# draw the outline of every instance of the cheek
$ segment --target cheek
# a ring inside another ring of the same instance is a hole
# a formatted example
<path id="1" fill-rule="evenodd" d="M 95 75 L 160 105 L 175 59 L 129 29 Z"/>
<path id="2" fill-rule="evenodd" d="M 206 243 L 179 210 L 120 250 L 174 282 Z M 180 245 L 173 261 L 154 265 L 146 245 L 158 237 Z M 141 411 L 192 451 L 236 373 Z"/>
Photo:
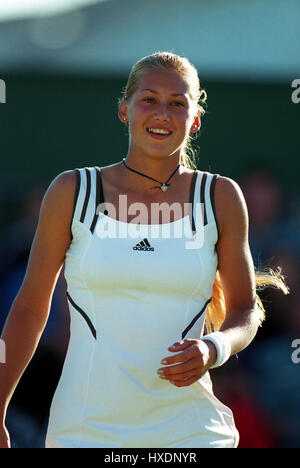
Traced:
<path id="1" fill-rule="evenodd" d="M 178 118 L 178 125 L 179 125 L 181 130 L 186 134 L 189 133 L 192 123 L 191 119 L 188 118 L 187 115 L 183 115 Z"/>
<path id="2" fill-rule="evenodd" d="M 144 122 L 145 120 L 142 114 L 136 114 L 133 116 L 129 117 L 129 122 L 128 129 L 131 136 L 135 139 L 141 137 L 143 137 L 144 133 Z"/>
<path id="3" fill-rule="evenodd" d="M 143 124 L 143 119 L 144 121 L 147 117 L 149 113 L 150 112 L 140 106 L 136 106 L 133 110 L 132 108 L 128 113 L 128 116 L 130 121 L 132 124 L 132 126 L 136 126 L 138 123 L 139 125 Z"/>
<path id="4" fill-rule="evenodd" d="M 174 112 L 174 118 L 176 118 L 178 122 L 180 122 L 181 125 L 187 128 L 189 128 L 192 124 L 193 120 L 193 116 L 188 110 L 184 110 L 175 114 Z"/>

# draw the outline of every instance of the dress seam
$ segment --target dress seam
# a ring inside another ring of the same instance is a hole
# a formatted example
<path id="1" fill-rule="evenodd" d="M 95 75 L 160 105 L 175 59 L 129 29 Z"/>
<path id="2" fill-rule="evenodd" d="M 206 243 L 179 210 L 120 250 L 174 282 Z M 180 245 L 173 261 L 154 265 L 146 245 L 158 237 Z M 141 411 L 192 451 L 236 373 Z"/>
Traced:
<path id="1" fill-rule="evenodd" d="M 85 437 L 84 430 L 84 418 L 86 410 L 89 392 L 90 381 L 92 369 L 92 363 L 93 363 L 96 346 L 95 340 L 93 340 L 93 349 L 92 354 L 90 358 L 86 388 L 84 400 L 82 405 L 81 422 L 80 431 L 81 429 L 81 436 L 78 449 L 83 446 Z M 94 304 L 92 300 L 90 291 L 87 287 L 84 277 L 82 273 L 82 264 L 85 258 L 91 242 L 93 237 L 90 237 L 85 250 L 82 256 L 79 267 L 80 267 L 80 277 L 88 293 L 91 309 L 90 309 L 92 313 L 93 317 L 93 322 L 97 331 L 97 324 L 94 307 Z"/>

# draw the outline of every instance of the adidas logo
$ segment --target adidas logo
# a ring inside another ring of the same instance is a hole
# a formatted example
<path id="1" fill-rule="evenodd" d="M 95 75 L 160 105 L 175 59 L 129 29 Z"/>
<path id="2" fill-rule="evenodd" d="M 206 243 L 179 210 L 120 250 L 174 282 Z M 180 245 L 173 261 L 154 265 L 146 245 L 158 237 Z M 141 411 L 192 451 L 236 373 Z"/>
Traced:
<path id="1" fill-rule="evenodd" d="M 148 240 L 145 238 L 144 240 L 139 243 L 135 246 L 134 245 L 133 250 L 148 251 L 154 251 L 154 250 L 153 246 L 152 248 Z"/>

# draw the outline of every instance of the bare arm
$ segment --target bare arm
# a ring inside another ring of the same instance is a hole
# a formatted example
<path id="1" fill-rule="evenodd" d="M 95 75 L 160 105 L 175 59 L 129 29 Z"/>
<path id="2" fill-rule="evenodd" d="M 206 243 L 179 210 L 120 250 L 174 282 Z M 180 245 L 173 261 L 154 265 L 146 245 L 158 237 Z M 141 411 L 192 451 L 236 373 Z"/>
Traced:
<path id="1" fill-rule="evenodd" d="M 30 361 L 35 351 L 48 319 L 53 292 L 71 240 L 70 225 L 73 209 L 75 186 L 75 171 L 67 171 L 56 177 L 49 187 L 44 197 L 40 211 L 39 222 L 32 245 L 25 277 L 21 287 L 13 303 L 2 334 L 1 339 L 5 341 L 6 353 L 6 364 L 0 364 L 0 423 L 4 424 L 7 407 L 15 389 L 22 375 Z"/>
<path id="2" fill-rule="evenodd" d="M 256 302 L 255 273 L 248 242 L 248 216 L 246 204 L 241 190 L 236 182 L 224 177 L 219 177 L 215 187 L 215 206 L 220 235 L 216 248 L 218 255 L 218 266 L 226 307 L 226 316 L 220 331 L 227 335 L 231 345 L 231 354 L 237 353 L 249 345 L 255 336 L 259 325 L 259 321 L 255 312 Z M 177 386 L 185 386 L 190 385 L 199 379 L 216 362 L 217 352 L 215 346 L 211 342 L 193 339 L 188 339 L 178 343 L 176 347 L 170 347 L 169 351 L 179 353 L 166 359 L 165 365 L 176 364 L 169 367 L 160 369 L 162 372 L 161 377 L 169 380 Z"/>
<path id="3" fill-rule="evenodd" d="M 254 267 L 248 240 L 248 214 L 246 204 L 241 190 L 237 184 L 229 179 L 221 178 L 218 190 L 216 185 L 216 207 L 220 230 L 220 238 L 217 245 L 218 259 L 218 266 L 226 307 L 226 316 L 220 330 L 226 334 L 231 343 L 232 354 L 237 353 L 249 345 L 257 333 L 259 323 L 256 312 L 256 291 Z"/>

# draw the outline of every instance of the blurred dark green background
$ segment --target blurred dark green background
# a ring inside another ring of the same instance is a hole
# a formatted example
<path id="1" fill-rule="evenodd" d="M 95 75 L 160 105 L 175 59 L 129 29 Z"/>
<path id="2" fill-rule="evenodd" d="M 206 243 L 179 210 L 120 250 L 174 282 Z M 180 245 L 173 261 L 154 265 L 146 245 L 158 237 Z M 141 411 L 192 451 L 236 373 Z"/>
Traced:
<path id="1" fill-rule="evenodd" d="M 60 172 L 77 167 L 98 165 L 103 166 L 118 161 L 126 155 L 128 139 L 126 128 L 119 121 L 117 115 L 118 99 L 126 82 L 126 77 L 101 76 L 97 77 L 52 76 L 48 75 L 0 75 L 6 81 L 6 104 L 0 104 L 1 172 L 0 176 L 1 214 L 1 226 L 18 218 L 19 199 L 34 185 L 41 183 L 47 184 Z M 199 156 L 199 168 L 237 179 L 250 168 L 266 168 L 277 176 L 293 197 L 298 193 L 300 163 L 299 158 L 300 104 L 293 104 L 291 83 L 274 84 L 267 82 L 220 82 L 202 78 L 202 85 L 208 93 L 208 108 L 203 120 L 201 134 L 195 142 Z"/>

